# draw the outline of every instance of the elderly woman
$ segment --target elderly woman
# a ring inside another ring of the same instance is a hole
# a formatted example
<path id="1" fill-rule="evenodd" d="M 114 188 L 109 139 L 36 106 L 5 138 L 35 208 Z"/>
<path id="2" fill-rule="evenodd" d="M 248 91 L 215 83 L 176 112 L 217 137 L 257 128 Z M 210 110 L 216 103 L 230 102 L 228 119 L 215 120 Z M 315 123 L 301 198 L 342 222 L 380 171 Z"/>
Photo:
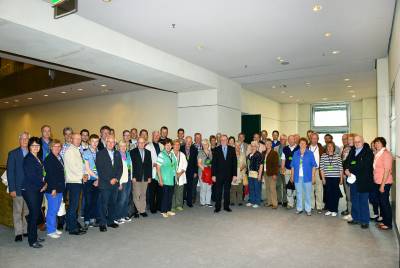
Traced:
<path id="1" fill-rule="evenodd" d="M 300 138 L 299 143 L 300 149 L 293 153 L 293 158 L 291 164 L 291 176 L 290 181 L 295 183 L 296 194 L 297 200 L 297 209 L 296 213 L 300 215 L 303 211 L 303 207 L 308 215 L 306 216 L 311 216 L 311 198 L 312 184 L 315 184 L 315 178 L 314 176 L 317 165 L 314 156 L 313 152 L 307 149 L 307 142 L 308 142 L 306 138 Z M 303 191 L 304 193 L 304 207 L 303 206 Z"/>
<path id="2" fill-rule="evenodd" d="M 377 189 L 381 215 L 383 219 L 382 223 L 378 223 L 377 227 L 383 230 L 387 230 L 392 229 L 392 211 L 389 198 L 390 192 L 391 187 L 393 182 L 392 169 L 392 156 L 390 152 L 386 147 L 386 142 L 385 138 L 381 137 L 374 138 L 375 147 L 377 151 L 375 155 L 373 164 L 374 172 L 374 184 L 376 191 Z"/>
<path id="3" fill-rule="evenodd" d="M 245 153 L 241 151 L 241 143 L 236 141 L 235 146 L 236 154 L 238 163 L 237 168 L 237 175 L 236 179 L 232 180 L 231 188 L 230 193 L 230 197 L 231 205 L 235 205 L 236 203 L 240 206 L 242 206 L 243 194 L 243 179 L 246 175 L 246 158 Z"/>
<path id="4" fill-rule="evenodd" d="M 277 151 L 272 148 L 272 140 L 268 138 L 265 142 L 266 150 L 263 154 L 264 163 L 263 167 L 265 182 L 266 193 L 267 201 L 266 206 L 271 207 L 274 209 L 278 209 L 278 204 L 276 186 L 277 178 L 279 174 L 279 156 Z"/>
<path id="5" fill-rule="evenodd" d="M 262 162 L 263 164 L 262 154 L 258 150 L 258 142 L 252 141 L 250 147 L 250 152 L 247 158 L 248 184 L 249 182 L 249 198 L 248 203 L 245 205 L 249 207 L 251 206 L 254 208 L 258 208 L 261 202 L 261 181 L 262 177 L 263 167 Z"/>
<path id="6" fill-rule="evenodd" d="M 166 139 L 165 142 L 164 149 L 158 156 L 156 164 L 157 164 L 157 177 L 159 184 L 162 189 L 161 211 L 161 215 L 165 218 L 170 216 L 174 216 L 176 214 L 172 210 L 172 200 L 175 182 L 177 161 L 172 150 L 172 142 L 170 139 Z"/>
<path id="7" fill-rule="evenodd" d="M 57 225 L 56 221 L 58 212 L 62 201 L 63 195 L 65 188 L 65 183 L 64 164 L 62 159 L 60 155 L 61 148 L 62 146 L 60 140 L 54 139 L 50 144 L 51 154 L 50 152 L 44 161 L 45 177 L 45 181 L 47 184 L 47 189 L 45 194 L 47 201 L 48 206 L 47 210 L 46 221 L 47 231 L 47 235 L 52 238 L 59 238 L 62 233 L 56 229 Z"/>
<path id="8" fill-rule="evenodd" d="M 119 181 L 119 188 L 117 201 L 116 206 L 116 218 L 117 224 L 121 224 L 125 222 L 130 222 L 131 218 L 128 215 L 128 210 L 129 196 L 131 192 L 132 182 L 132 163 L 130 154 L 127 150 L 128 144 L 124 141 L 120 141 L 118 144 L 119 152 L 121 155 L 123 167 L 122 171 L 122 175 Z"/>
<path id="9" fill-rule="evenodd" d="M 337 216 L 339 200 L 341 194 L 339 186 L 343 184 L 343 170 L 342 161 L 340 155 L 335 153 L 335 145 L 333 142 L 329 142 L 326 146 L 326 153 L 322 154 L 320 161 L 320 170 L 323 184 L 326 185 L 326 206 L 328 211 L 324 214 L 327 216 Z"/>
<path id="10" fill-rule="evenodd" d="M 186 183 L 186 176 L 185 172 L 187 168 L 188 163 L 186 157 L 184 153 L 180 151 L 181 141 L 178 139 L 176 139 L 173 144 L 173 151 L 176 161 L 176 175 L 175 184 L 172 202 L 172 211 L 176 210 L 178 211 L 182 211 L 183 209 L 183 192 L 184 186 Z"/>
<path id="11" fill-rule="evenodd" d="M 212 182 L 211 178 L 212 174 L 211 173 L 212 153 L 210 147 L 209 141 L 206 139 L 202 139 L 202 147 L 203 149 L 199 151 L 197 158 L 198 164 L 198 173 L 200 180 L 200 202 L 201 206 L 205 206 L 212 207 L 211 202 L 211 194 Z"/>
<path id="12" fill-rule="evenodd" d="M 28 242 L 31 247 L 36 248 L 42 248 L 43 238 L 38 238 L 37 232 L 38 224 L 37 224 L 39 216 L 41 212 L 41 208 L 43 197 L 43 192 L 46 190 L 47 186 L 44 181 L 44 170 L 43 165 L 38 156 L 38 153 L 40 149 L 40 139 L 37 137 L 30 137 L 28 144 L 29 153 L 25 157 L 23 162 L 24 178 L 21 189 L 22 191 L 22 195 L 29 209 L 29 214 L 27 218 L 28 224 Z"/>

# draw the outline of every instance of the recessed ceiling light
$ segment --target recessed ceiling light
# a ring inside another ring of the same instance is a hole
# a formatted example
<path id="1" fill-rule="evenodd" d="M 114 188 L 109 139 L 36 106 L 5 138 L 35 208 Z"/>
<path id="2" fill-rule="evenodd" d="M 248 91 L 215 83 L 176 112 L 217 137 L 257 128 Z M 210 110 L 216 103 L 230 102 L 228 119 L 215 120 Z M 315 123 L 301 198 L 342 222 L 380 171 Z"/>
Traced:
<path id="1" fill-rule="evenodd" d="M 247 69 L 248 67 L 248 65 L 244 65 L 244 68 Z"/>
<path id="2" fill-rule="evenodd" d="M 352 88 L 352 85 L 347 85 L 347 88 Z"/>
<path id="3" fill-rule="evenodd" d="M 9 103 L 8 101 L 6 101 L 2 103 L 6 104 L 10 104 Z"/>
<path id="4" fill-rule="evenodd" d="M 42 96 L 47 97 L 50 95 L 45 94 Z"/>
<path id="5" fill-rule="evenodd" d="M 106 87 L 107 85 L 106 84 L 102 84 L 101 87 Z"/>
<path id="6" fill-rule="evenodd" d="M 293 98 L 292 94 L 291 96 L 290 94 L 289 98 Z"/>
<path id="7" fill-rule="evenodd" d="M 356 98 L 356 95 L 352 95 L 352 98 Z"/>
<path id="8" fill-rule="evenodd" d="M 111 3 L 113 1 L 111 0 L 103 0 L 103 2 L 107 3 Z"/>
<path id="9" fill-rule="evenodd" d="M 340 54 L 341 51 L 339 50 L 333 50 L 330 52 L 333 56 L 334 55 Z"/>
<path id="10" fill-rule="evenodd" d="M 273 85 L 272 88 L 275 89 L 276 87 L 276 85 Z"/>
<path id="11" fill-rule="evenodd" d="M 285 94 L 287 92 L 283 90 L 282 89 L 281 94 Z"/>
<path id="12" fill-rule="evenodd" d="M 30 100 L 34 99 L 31 97 L 26 98 L 29 100 Z"/>
<path id="13" fill-rule="evenodd" d="M 351 93 L 355 93 L 355 90 L 350 90 L 347 92 Z"/>
<path id="14" fill-rule="evenodd" d="M 291 63 L 289 62 L 290 61 L 284 60 L 280 62 L 282 66 L 283 65 L 288 65 Z"/>
<path id="15" fill-rule="evenodd" d="M 329 99 L 325 97 L 321 99 L 323 100 L 324 101 L 328 100 Z"/>
<path id="16" fill-rule="evenodd" d="M 78 88 L 77 91 L 83 91 L 83 89 L 82 88 Z"/>
<path id="17" fill-rule="evenodd" d="M 318 12 L 322 10 L 322 6 L 318 4 L 314 5 L 312 9 L 314 12 Z"/>
<path id="18" fill-rule="evenodd" d="M 198 44 L 197 47 L 198 50 L 201 51 L 205 48 L 204 47 L 202 44 Z"/>
<path id="19" fill-rule="evenodd" d="M 17 103 L 20 101 L 17 99 L 15 99 L 14 102 Z"/>
<path id="20" fill-rule="evenodd" d="M 174 23 L 172 23 L 171 26 L 172 29 L 175 29 L 176 28 L 176 24 Z"/>
<path id="21" fill-rule="evenodd" d="M 345 78 L 344 81 L 346 82 L 350 81 L 350 78 Z"/>
<path id="22" fill-rule="evenodd" d="M 66 94 L 68 92 L 65 91 L 63 91 L 59 93 L 63 94 Z"/>
<path id="23" fill-rule="evenodd" d="M 325 35 L 324 36 L 328 38 L 332 36 L 332 33 L 331 32 L 327 32 L 323 34 Z"/>

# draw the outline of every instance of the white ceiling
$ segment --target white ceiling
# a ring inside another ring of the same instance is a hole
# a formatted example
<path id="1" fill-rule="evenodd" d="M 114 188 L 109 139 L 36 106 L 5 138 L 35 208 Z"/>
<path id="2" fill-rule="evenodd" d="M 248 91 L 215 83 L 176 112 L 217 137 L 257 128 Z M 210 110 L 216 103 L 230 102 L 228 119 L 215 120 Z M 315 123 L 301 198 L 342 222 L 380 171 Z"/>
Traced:
<path id="1" fill-rule="evenodd" d="M 395 0 L 300 0 L 281 0 L 277 1 L 257 0 L 208 0 L 198 1 L 176 0 L 163 1 L 153 0 L 114 0 L 109 3 L 99 0 L 79 1 L 79 15 L 152 46 L 233 79 L 243 84 L 246 88 L 281 102 L 292 102 L 301 97 L 309 101 L 318 101 L 326 97 L 333 100 L 343 95 L 343 101 L 352 99 L 343 83 L 344 77 L 349 77 L 358 98 L 376 96 L 375 83 L 374 60 L 386 56 L 391 29 Z M 282 97 L 281 91 L 270 88 L 276 84 L 287 84 L 286 91 L 294 98 Z M 291 63 L 284 66 L 277 61 L 277 56 L 287 60 Z M 322 10 L 314 13 L 311 8 L 316 4 L 322 5 Z M 304 88 L 304 82 L 311 82 L 313 86 Z M 339 50 L 340 54 L 334 55 L 328 52 Z M 333 34 L 328 38 L 324 36 L 325 31 Z"/>

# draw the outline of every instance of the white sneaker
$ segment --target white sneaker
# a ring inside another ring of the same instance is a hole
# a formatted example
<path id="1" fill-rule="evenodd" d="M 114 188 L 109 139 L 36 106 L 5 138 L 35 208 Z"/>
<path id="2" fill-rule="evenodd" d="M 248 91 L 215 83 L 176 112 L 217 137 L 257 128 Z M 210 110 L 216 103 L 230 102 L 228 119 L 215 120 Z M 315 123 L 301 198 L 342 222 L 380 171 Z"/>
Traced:
<path id="1" fill-rule="evenodd" d="M 120 225 L 124 223 L 125 222 L 123 222 L 119 220 L 114 220 L 114 223 Z"/>
<path id="2" fill-rule="evenodd" d="M 252 206 L 254 208 L 258 208 L 260 206 L 256 204 Z"/>
<path id="3" fill-rule="evenodd" d="M 174 216 L 177 214 L 171 211 L 168 211 L 167 214 L 169 216 Z"/>
<path id="4" fill-rule="evenodd" d="M 57 239 L 61 237 L 59 235 L 55 233 L 50 233 L 52 234 L 47 234 L 47 236 L 52 237 L 50 238 Z"/>
<path id="5" fill-rule="evenodd" d="M 127 221 L 123 218 L 122 218 L 117 221 L 124 223 Z"/>
<path id="6" fill-rule="evenodd" d="M 58 235 L 60 235 L 64 232 L 58 230 L 57 229 L 55 233 Z"/>
<path id="7" fill-rule="evenodd" d="M 328 211 L 325 213 L 325 216 L 329 216 L 332 215 L 332 212 Z"/>
<path id="8" fill-rule="evenodd" d="M 336 212 L 332 212 L 331 215 L 332 217 L 336 217 L 337 215 L 337 213 Z"/>
<path id="9" fill-rule="evenodd" d="M 125 217 L 124 220 L 126 222 L 131 222 L 132 220 L 133 219 L 129 217 Z"/>
<path id="10" fill-rule="evenodd" d="M 246 206 L 249 207 L 253 206 L 253 204 L 249 203 L 247 203 Z"/>
<path id="11" fill-rule="evenodd" d="M 166 213 L 161 213 L 161 214 L 164 218 L 168 218 L 168 214 Z"/>

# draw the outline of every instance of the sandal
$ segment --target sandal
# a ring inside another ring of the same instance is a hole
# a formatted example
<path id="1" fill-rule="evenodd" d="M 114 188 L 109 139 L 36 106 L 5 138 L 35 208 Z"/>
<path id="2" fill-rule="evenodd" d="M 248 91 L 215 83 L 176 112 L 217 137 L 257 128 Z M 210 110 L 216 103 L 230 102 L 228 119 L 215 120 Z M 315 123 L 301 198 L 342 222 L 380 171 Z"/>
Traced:
<path id="1" fill-rule="evenodd" d="M 375 223 L 376 227 L 380 228 L 380 227 L 384 225 L 383 223 L 376 223 L 376 225 Z"/>
<path id="2" fill-rule="evenodd" d="M 380 228 L 378 229 L 383 230 L 391 230 L 392 228 L 385 225 L 382 225 L 378 227 Z"/>

